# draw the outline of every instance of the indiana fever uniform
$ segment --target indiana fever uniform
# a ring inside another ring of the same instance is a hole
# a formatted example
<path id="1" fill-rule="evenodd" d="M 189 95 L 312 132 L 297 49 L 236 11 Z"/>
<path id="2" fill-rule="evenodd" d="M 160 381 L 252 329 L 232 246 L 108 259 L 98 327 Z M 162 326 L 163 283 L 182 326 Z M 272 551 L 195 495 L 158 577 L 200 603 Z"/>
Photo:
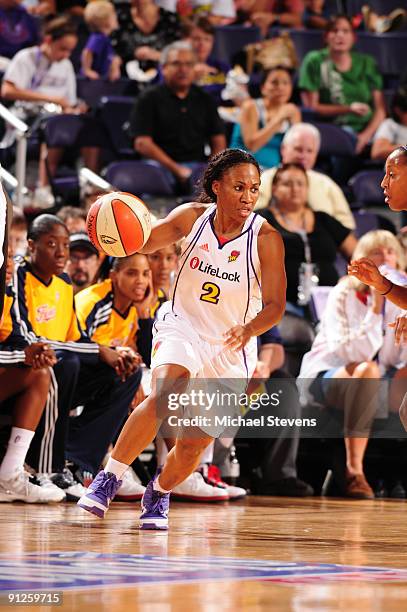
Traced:
<path id="1" fill-rule="evenodd" d="M 51 386 L 44 412 L 29 450 L 28 463 L 39 472 L 62 472 L 66 458 L 71 458 L 84 469 L 95 472 L 124 417 L 139 382 L 134 374 L 123 384 L 112 369 L 99 361 L 99 347 L 82 331 L 75 312 L 72 283 L 66 274 L 54 275 L 48 285 L 35 275 L 28 261 L 22 260 L 16 267 L 14 280 L 17 296 L 13 312 L 20 324 L 26 339 L 30 343 L 43 338 L 57 352 L 58 362 L 51 370 Z M 96 421 L 92 434 L 84 444 L 81 432 L 71 431 L 68 436 L 69 410 L 78 405 L 85 405 L 88 420 Z"/>
<path id="2" fill-rule="evenodd" d="M 241 351 L 233 351 L 225 348 L 223 334 L 235 325 L 243 325 L 253 319 L 262 308 L 260 264 L 257 248 L 258 233 L 265 220 L 253 213 L 247 218 L 240 235 L 224 243 L 219 241 L 214 230 L 213 221 L 216 211 L 216 205 L 211 205 L 207 211 L 197 219 L 186 239 L 186 245 L 180 261 L 180 268 L 174 288 L 173 299 L 161 307 L 155 324 L 152 357 L 152 369 L 164 364 L 178 364 L 189 370 L 192 378 L 219 379 L 240 379 L 243 392 L 254 371 L 257 360 L 257 341 L 254 336 Z M 214 436 L 221 434 L 222 428 L 213 428 L 213 422 L 210 430 L 202 429 Z"/>
<path id="3" fill-rule="evenodd" d="M 75 303 L 77 315 L 81 326 L 91 339 L 99 344 L 112 347 L 121 346 L 128 346 L 133 348 L 135 344 L 138 327 L 138 314 L 135 306 L 131 305 L 127 312 L 123 314 L 117 311 L 114 307 L 114 297 L 111 279 L 106 279 L 105 281 L 98 283 L 79 292 L 75 297 Z"/>
<path id="4" fill-rule="evenodd" d="M 25 354 L 24 349 L 28 344 L 23 336 L 20 328 L 16 321 L 12 318 L 11 312 L 14 300 L 14 294 L 11 286 L 7 286 L 5 290 L 3 310 L 0 320 L 0 367 L 13 366 L 19 364 L 23 364 L 25 360 Z"/>

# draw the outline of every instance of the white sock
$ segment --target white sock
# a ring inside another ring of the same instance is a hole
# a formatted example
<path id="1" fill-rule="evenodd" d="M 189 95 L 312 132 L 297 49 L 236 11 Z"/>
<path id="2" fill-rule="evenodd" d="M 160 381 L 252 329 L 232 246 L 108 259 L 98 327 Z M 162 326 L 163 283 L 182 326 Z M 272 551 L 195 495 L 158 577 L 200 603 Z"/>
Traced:
<path id="1" fill-rule="evenodd" d="M 161 493 L 166 494 L 170 493 L 171 490 L 166 490 L 161 487 L 159 483 L 159 475 L 153 482 L 153 488 L 155 491 L 159 491 Z"/>
<path id="2" fill-rule="evenodd" d="M 122 477 L 125 472 L 128 468 L 129 466 L 114 459 L 110 457 L 108 460 L 104 469 L 105 473 L 109 472 L 114 474 L 119 481 Z"/>
<path id="3" fill-rule="evenodd" d="M 8 444 L 7 450 L 0 467 L 0 478 L 6 480 L 10 479 L 16 470 L 23 469 L 26 456 L 31 442 L 35 432 L 30 430 L 17 427 L 12 427 L 11 433 Z"/>

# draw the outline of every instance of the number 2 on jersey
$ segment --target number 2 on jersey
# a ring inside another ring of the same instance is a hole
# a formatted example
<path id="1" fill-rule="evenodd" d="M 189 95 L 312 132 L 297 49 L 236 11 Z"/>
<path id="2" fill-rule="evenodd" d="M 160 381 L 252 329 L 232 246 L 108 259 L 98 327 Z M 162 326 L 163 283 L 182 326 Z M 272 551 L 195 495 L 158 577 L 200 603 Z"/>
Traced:
<path id="1" fill-rule="evenodd" d="M 220 290 L 219 286 L 214 283 L 209 282 L 205 282 L 202 286 L 202 290 L 205 292 L 200 295 L 200 300 L 214 304 L 217 304 L 219 300 Z"/>

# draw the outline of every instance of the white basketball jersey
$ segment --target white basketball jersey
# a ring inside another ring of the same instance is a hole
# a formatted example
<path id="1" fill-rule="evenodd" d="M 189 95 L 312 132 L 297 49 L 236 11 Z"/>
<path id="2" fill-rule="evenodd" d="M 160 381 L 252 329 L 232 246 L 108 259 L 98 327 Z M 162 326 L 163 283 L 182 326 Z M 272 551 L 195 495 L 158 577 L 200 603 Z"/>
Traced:
<path id="1" fill-rule="evenodd" d="M 222 245 L 214 232 L 213 221 L 216 211 L 216 205 L 212 205 L 202 216 L 197 219 L 185 241 L 184 251 L 181 256 L 179 272 L 175 283 L 172 302 L 172 309 L 175 314 L 187 318 L 200 336 L 212 342 L 223 343 L 223 333 L 235 325 L 242 325 L 253 319 L 262 308 L 260 264 L 257 248 L 258 233 L 265 220 L 254 213 L 248 217 L 242 229 L 241 234 Z"/>

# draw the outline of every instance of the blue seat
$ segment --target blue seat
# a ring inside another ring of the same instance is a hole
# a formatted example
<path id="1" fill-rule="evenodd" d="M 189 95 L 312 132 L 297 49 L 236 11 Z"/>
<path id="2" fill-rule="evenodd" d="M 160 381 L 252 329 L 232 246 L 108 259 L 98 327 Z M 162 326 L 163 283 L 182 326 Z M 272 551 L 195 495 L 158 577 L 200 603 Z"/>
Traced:
<path id="1" fill-rule="evenodd" d="M 134 82 L 129 79 L 122 78 L 115 81 L 110 81 L 107 79 L 98 79 L 94 80 L 81 76 L 77 76 L 77 94 L 79 98 L 85 101 L 87 105 L 93 108 L 98 106 L 102 97 L 111 96 L 119 96 L 130 95 L 129 90 Z"/>
<path id="2" fill-rule="evenodd" d="M 347 132 L 335 124 L 311 121 L 312 124 L 319 130 L 321 137 L 320 155 L 323 157 L 335 156 L 352 157 L 355 155 L 355 139 Z"/>
<path id="3" fill-rule="evenodd" d="M 353 213 L 356 224 L 356 228 L 355 232 L 357 237 L 359 238 L 366 233 L 370 231 L 376 230 L 380 228 L 379 219 L 376 214 L 363 211 L 357 211 Z"/>
<path id="4" fill-rule="evenodd" d="M 48 147 L 54 147 L 67 148 L 73 146 L 77 139 L 82 126 L 77 115 L 61 114 L 50 118 L 46 121 L 44 133 L 45 141 Z"/>
<path id="5" fill-rule="evenodd" d="M 384 34 L 362 32 L 358 34 L 355 49 L 361 52 L 370 54 L 376 59 L 380 73 L 386 77 L 397 77 L 405 71 L 407 47 L 407 32 L 396 32 Z"/>
<path id="6" fill-rule="evenodd" d="M 325 45 L 323 38 L 323 32 L 320 30 L 306 30 L 292 29 L 290 32 L 290 37 L 294 44 L 300 64 L 306 54 L 311 51 L 323 48 Z"/>
<path id="7" fill-rule="evenodd" d="M 231 64 L 235 55 L 243 49 L 247 44 L 259 42 L 261 39 L 260 29 L 256 26 L 233 25 L 229 26 L 222 26 L 215 28 L 215 38 L 213 51 L 212 53 L 215 58 L 226 63 Z"/>
<path id="8" fill-rule="evenodd" d="M 349 184 L 353 193 L 355 201 L 363 206 L 367 205 L 374 206 L 380 206 L 384 205 L 384 198 L 383 191 L 380 185 L 384 175 L 383 170 L 362 170 L 356 174 L 350 179 Z"/>
<path id="9" fill-rule="evenodd" d="M 134 151 L 131 140 L 123 128 L 129 119 L 134 103 L 134 98 L 125 96 L 108 96 L 101 98 L 99 106 L 99 117 L 106 129 L 111 145 L 116 157 L 128 157 L 134 156 Z"/>
<path id="10" fill-rule="evenodd" d="M 141 197 L 148 195 L 161 196 L 173 196 L 173 190 L 166 173 L 160 166 L 143 161 L 132 160 L 134 161 L 122 161 L 111 163 L 108 167 L 105 173 L 105 179 L 112 185 L 119 190 L 129 192 Z"/>
<path id="11" fill-rule="evenodd" d="M 78 120 L 78 116 L 62 114 L 49 118 L 45 124 L 44 135 L 45 144 L 49 147 L 61 148 L 68 150 L 75 145 L 79 132 L 83 126 L 82 122 Z M 62 166 L 58 171 L 56 175 L 52 177 L 48 171 L 48 179 L 55 199 L 57 204 L 69 201 L 70 203 L 79 202 L 79 180 L 76 169 L 69 168 Z"/>

